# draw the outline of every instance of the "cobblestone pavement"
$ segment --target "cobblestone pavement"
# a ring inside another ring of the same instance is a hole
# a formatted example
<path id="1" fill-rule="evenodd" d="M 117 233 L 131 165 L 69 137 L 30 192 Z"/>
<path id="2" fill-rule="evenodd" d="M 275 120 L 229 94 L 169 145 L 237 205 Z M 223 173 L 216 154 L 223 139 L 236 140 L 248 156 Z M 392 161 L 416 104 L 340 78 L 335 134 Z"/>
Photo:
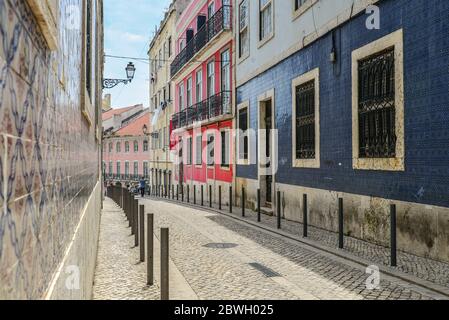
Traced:
<path id="1" fill-rule="evenodd" d="M 160 291 L 157 279 L 154 286 L 151 287 L 145 286 L 146 280 L 146 265 L 143 263 L 139 263 L 139 249 L 134 247 L 134 238 L 131 234 L 128 224 L 122 210 L 110 199 L 106 198 L 101 219 L 99 245 L 93 292 L 93 300 L 156 300 L 160 298 Z"/>
<path id="2" fill-rule="evenodd" d="M 397 257 L 398 267 L 390 267 L 390 249 L 385 247 L 354 238 L 350 237 L 345 237 L 345 247 L 342 251 L 369 261 L 376 265 L 381 265 L 406 274 L 449 288 L 449 264 L 398 251 Z M 333 232 L 310 226 L 308 228 L 308 239 L 330 248 L 334 249 L 338 247 L 338 234 Z M 296 238 L 302 238 L 303 224 L 282 219 L 282 231 L 287 233 Z M 241 216 L 241 208 L 234 206 L 232 215 L 251 222 L 257 222 L 257 213 L 246 208 L 246 215 L 243 219 Z M 260 225 L 271 228 L 276 228 L 277 222 L 276 216 L 269 216 L 262 213 Z M 224 213 L 229 214 L 229 207 L 221 206 Z M 218 211 L 218 205 L 213 203 L 213 209 Z"/>
<path id="3" fill-rule="evenodd" d="M 449 288 L 449 264 L 398 251 L 397 257 L 398 267 L 390 267 L 390 248 L 385 247 L 357 239 L 350 237 L 345 237 L 345 247 L 343 251 L 372 262 L 373 264 L 385 266 L 397 271 L 412 275 L 421 279 Z M 310 226 L 308 228 L 308 239 L 330 248 L 338 248 L 338 234 L 336 233 Z M 282 219 L 282 230 L 297 238 L 302 237 L 303 224 Z M 268 227 L 275 228 L 277 223 L 275 216 L 262 215 L 261 224 Z M 250 210 L 246 210 L 245 220 L 257 222 L 257 213 Z M 241 212 L 241 208 L 235 208 L 232 215 L 237 216 Z M 222 208 L 226 211 L 230 208 Z"/>
<path id="4" fill-rule="evenodd" d="M 200 210 L 162 201 L 145 199 L 140 202 L 146 205 L 146 210 L 155 214 L 155 228 L 170 227 L 170 255 L 175 264 L 200 299 L 233 299 L 237 300 L 270 299 L 430 299 L 438 296 L 398 279 L 382 276 L 379 289 L 369 290 L 366 286 L 368 275 L 360 266 L 324 253 L 302 244 L 262 230 L 219 214 Z"/>

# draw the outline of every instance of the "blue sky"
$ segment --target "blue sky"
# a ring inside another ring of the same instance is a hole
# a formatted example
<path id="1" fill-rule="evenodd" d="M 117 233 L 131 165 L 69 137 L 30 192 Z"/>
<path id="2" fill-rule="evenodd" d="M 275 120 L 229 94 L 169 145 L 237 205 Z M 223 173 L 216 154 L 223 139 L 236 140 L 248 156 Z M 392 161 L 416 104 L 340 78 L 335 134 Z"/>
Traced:
<path id="1" fill-rule="evenodd" d="M 149 43 L 153 36 L 156 25 L 159 25 L 165 10 L 169 5 L 172 0 L 104 0 L 105 29 L 105 54 L 110 55 L 132 57 L 147 58 L 147 54 Z M 112 105 L 114 108 L 143 103 L 146 108 L 149 104 L 149 66 L 145 62 L 133 61 L 137 69 L 135 77 L 133 82 L 125 86 L 121 84 L 112 89 L 104 90 L 104 94 L 110 93 L 112 96 Z M 128 60 L 116 59 L 106 57 L 104 78 L 117 78 L 122 79 L 126 78 L 125 70 Z"/>

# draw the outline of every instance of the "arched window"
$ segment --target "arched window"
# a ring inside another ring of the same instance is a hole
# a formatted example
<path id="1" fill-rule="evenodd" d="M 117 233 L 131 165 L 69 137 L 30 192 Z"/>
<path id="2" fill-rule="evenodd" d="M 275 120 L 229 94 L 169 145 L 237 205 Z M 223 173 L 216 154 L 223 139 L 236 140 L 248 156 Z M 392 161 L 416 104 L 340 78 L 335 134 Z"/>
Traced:
<path id="1" fill-rule="evenodd" d="M 137 141 L 134 141 L 134 151 L 135 153 L 139 152 L 139 145 Z"/>
<path id="2" fill-rule="evenodd" d="M 113 143 L 111 143 L 113 142 L 109 143 L 109 153 L 112 153 L 113 149 Z"/>
<path id="3" fill-rule="evenodd" d="M 146 152 L 149 150 L 148 145 L 148 141 L 146 140 L 144 140 L 143 145 L 143 151 Z"/>
<path id="4" fill-rule="evenodd" d="M 130 149 L 129 143 L 127 140 L 125 143 L 125 152 L 128 153 L 129 153 Z"/>
<path id="5" fill-rule="evenodd" d="M 116 145 L 116 152 L 119 153 L 121 152 L 121 142 L 117 142 Z"/>

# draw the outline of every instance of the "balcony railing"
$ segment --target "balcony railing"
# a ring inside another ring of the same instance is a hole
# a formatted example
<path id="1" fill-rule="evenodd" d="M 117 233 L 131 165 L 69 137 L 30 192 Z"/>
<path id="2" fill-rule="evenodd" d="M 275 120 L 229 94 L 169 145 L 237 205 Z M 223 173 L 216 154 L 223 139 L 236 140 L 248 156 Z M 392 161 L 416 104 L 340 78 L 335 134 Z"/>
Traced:
<path id="1" fill-rule="evenodd" d="M 185 48 L 176 56 L 171 65 L 171 74 L 172 78 L 176 74 L 210 41 L 223 30 L 230 30 L 232 25 L 232 13 L 231 6 L 225 5 L 216 12 L 194 36 L 187 44 Z"/>
<path id="2" fill-rule="evenodd" d="M 228 115 L 232 115 L 231 100 L 231 91 L 224 91 L 217 94 L 190 107 L 185 109 L 178 113 L 173 115 L 172 120 L 174 130 L 185 127 L 191 125 L 195 122 L 202 121 L 206 121 L 214 118 L 219 116 Z"/>

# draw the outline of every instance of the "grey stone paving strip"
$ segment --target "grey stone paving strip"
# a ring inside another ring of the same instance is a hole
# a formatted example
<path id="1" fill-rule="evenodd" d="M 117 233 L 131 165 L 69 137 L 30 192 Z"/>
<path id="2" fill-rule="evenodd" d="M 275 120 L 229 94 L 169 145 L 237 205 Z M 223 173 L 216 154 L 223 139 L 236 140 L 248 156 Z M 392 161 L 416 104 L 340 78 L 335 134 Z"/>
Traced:
<path id="1" fill-rule="evenodd" d="M 152 199 L 143 202 L 156 210 L 155 215 L 158 226 L 170 226 L 172 236 L 170 242 L 173 260 L 197 294 L 200 299 L 274 299 L 299 298 L 306 292 L 309 298 L 315 297 L 323 299 L 429 299 L 442 297 L 431 293 L 427 295 L 424 291 L 398 279 L 383 276 L 379 290 L 367 290 L 366 281 L 368 276 L 360 265 L 354 266 L 344 259 L 340 261 L 330 254 L 325 254 L 292 240 L 269 233 L 218 214 Z M 260 279 L 261 273 L 248 266 L 250 261 L 260 263 L 281 274 L 280 281 L 270 281 L 270 294 L 266 294 L 257 286 L 266 284 L 267 278 Z M 203 247 L 210 241 L 233 242 L 239 247 L 224 250 L 210 249 Z"/>
<path id="2" fill-rule="evenodd" d="M 133 248 L 134 244 L 134 238 L 130 236 L 130 229 L 124 215 L 122 210 L 110 199 L 106 198 L 102 214 L 100 228 L 100 234 L 97 264 L 94 281 L 93 296 L 93 300 L 156 300 L 160 298 L 160 291 L 157 277 L 155 286 L 151 287 L 146 286 L 146 265 L 138 262 L 139 258 L 139 252 L 138 248 Z"/>
<path id="3" fill-rule="evenodd" d="M 195 207 L 202 210 L 212 211 L 226 215 L 255 226 L 284 236 L 338 256 L 366 266 L 376 264 L 384 274 L 413 283 L 425 289 L 439 293 L 445 296 L 449 296 L 449 264 L 416 256 L 402 252 L 398 252 L 398 267 L 389 267 L 389 248 L 387 248 L 350 237 L 345 237 L 345 249 L 341 250 L 337 249 L 338 235 L 332 232 L 309 226 L 309 237 L 305 239 L 301 237 L 302 224 L 282 219 L 282 230 L 276 230 L 276 217 L 262 215 L 262 219 L 261 223 L 257 223 L 257 215 L 254 211 L 247 209 L 245 219 L 240 216 L 241 209 L 234 206 L 233 214 L 229 214 L 229 207 L 223 207 L 221 212 L 214 204 L 213 209 L 205 207 L 201 208 Z M 193 206 L 185 203 L 173 202 L 186 206 L 194 207 Z"/>

